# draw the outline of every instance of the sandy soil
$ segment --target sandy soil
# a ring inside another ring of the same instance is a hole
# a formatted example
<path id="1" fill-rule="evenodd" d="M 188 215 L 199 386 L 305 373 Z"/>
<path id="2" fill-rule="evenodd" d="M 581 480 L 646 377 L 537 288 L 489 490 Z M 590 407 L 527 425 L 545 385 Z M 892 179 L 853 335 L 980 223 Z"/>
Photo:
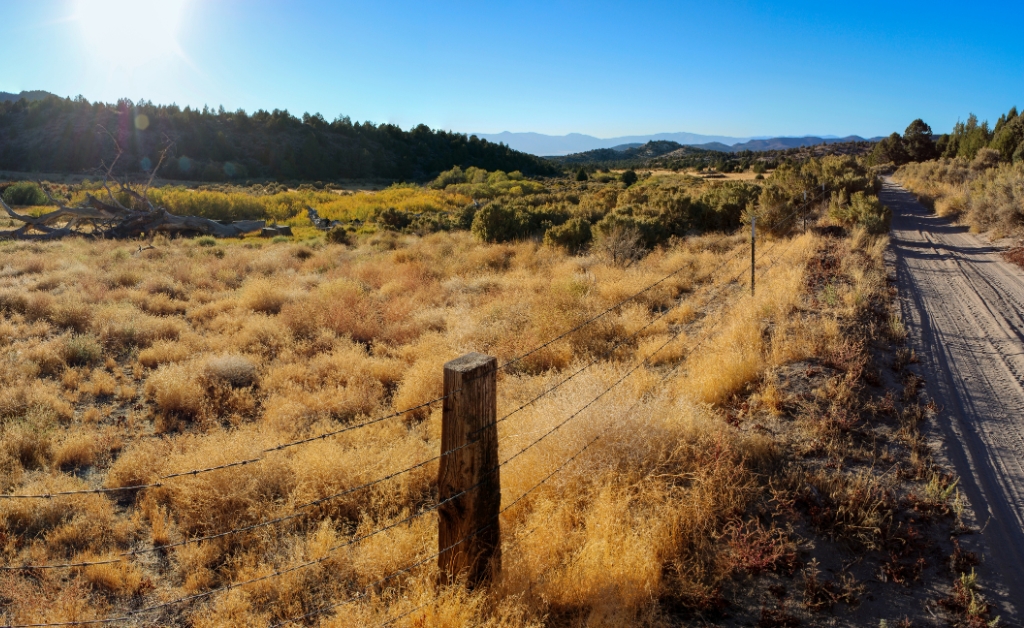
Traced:
<path id="1" fill-rule="evenodd" d="M 946 462 L 959 473 L 961 489 L 970 502 L 974 523 L 982 532 L 973 539 L 983 557 L 978 577 L 1006 626 L 1024 626 L 1024 272 L 1000 258 L 999 249 L 927 210 L 908 192 L 888 179 L 879 198 L 893 210 L 892 245 L 902 310 L 928 394 L 940 409 L 931 431 Z"/>

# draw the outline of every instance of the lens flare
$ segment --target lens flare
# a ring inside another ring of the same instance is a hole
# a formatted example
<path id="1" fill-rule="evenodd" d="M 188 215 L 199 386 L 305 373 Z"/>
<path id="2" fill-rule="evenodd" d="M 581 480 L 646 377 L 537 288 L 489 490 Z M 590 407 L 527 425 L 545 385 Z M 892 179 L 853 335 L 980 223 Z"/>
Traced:
<path id="1" fill-rule="evenodd" d="M 89 54 L 109 65 L 135 69 L 155 60 L 166 58 L 181 52 L 176 38 L 186 0 L 139 1 L 135 0 L 77 0 L 75 16 L 81 27 L 83 43 Z"/>

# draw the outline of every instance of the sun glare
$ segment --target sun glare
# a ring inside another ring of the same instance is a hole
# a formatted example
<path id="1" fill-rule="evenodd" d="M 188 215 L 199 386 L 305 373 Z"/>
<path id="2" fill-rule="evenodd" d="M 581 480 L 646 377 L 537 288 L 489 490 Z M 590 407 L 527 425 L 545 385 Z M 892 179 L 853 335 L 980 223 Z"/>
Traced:
<path id="1" fill-rule="evenodd" d="M 185 0 L 78 0 L 76 6 L 76 17 L 81 26 L 85 46 L 88 53 L 105 63 L 130 69 L 137 68 L 151 61 L 162 59 L 180 53 L 177 37 Z"/>

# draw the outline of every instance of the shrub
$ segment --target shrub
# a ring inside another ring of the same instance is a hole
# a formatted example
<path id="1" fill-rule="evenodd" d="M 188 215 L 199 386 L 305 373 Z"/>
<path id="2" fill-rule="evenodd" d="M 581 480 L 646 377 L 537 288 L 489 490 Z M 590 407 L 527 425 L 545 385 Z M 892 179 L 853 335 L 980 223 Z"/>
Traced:
<path id="1" fill-rule="evenodd" d="M 32 206 L 46 205 L 49 202 L 45 194 L 39 186 L 34 182 L 19 182 L 9 186 L 3 191 L 3 200 L 9 205 Z"/>
<path id="2" fill-rule="evenodd" d="M 731 230 L 737 228 L 741 224 L 743 214 L 748 206 L 757 199 L 760 190 L 758 186 L 742 182 L 724 182 L 711 185 L 699 196 L 691 214 L 695 226 L 703 230 Z"/>
<path id="3" fill-rule="evenodd" d="M 973 171 L 983 171 L 998 166 L 1000 161 L 1000 151 L 988 148 L 981 148 L 977 153 L 970 166 Z"/>
<path id="4" fill-rule="evenodd" d="M 585 169 L 581 167 L 578 171 L 576 175 L 576 181 L 581 182 L 589 181 L 589 177 Z"/>
<path id="5" fill-rule="evenodd" d="M 629 187 L 633 185 L 638 181 L 638 177 L 635 171 L 631 170 L 627 170 L 621 175 L 621 179 L 625 187 Z"/>
<path id="6" fill-rule="evenodd" d="M 792 230 L 796 220 L 795 208 L 787 192 L 773 181 L 769 181 L 762 190 L 755 209 L 756 223 L 759 230 L 776 235 L 783 235 Z"/>
<path id="7" fill-rule="evenodd" d="M 564 224 L 550 228 L 545 234 L 544 239 L 545 244 L 562 247 L 573 253 L 579 252 L 592 240 L 591 224 L 582 218 L 572 218 Z"/>
<path id="8" fill-rule="evenodd" d="M 412 220 L 410 216 L 407 212 L 390 207 L 382 211 L 376 218 L 375 222 L 380 225 L 388 229 L 399 231 L 409 226 Z"/>
<path id="9" fill-rule="evenodd" d="M 863 192 L 857 192 L 847 201 L 844 193 L 833 194 L 830 204 L 829 211 L 830 217 L 842 224 L 848 226 L 862 226 L 870 234 L 882 234 L 888 231 L 891 221 L 891 212 L 876 197 L 867 195 Z"/>
<path id="10" fill-rule="evenodd" d="M 215 238 L 211 236 L 202 236 L 197 239 L 196 242 L 197 245 L 203 247 L 209 247 L 216 246 L 217 242 Z"/>
<path id="11" fill-rule="evenodd" d="M 975 180 L 970 183 L 968 218 L 971 224 L 984 229 L 995 229 L 1004 234 L 1019 234 L 1024 226 L 1024 164 L 1005 164 L 995 168 L 991 168 L 980 172 Z M 947 198 L 957 195 L 950 193 Z"/>
<path id="12" fill-rule="evenodd" d="M 350 233 L 343 227 L 339 226 L 335 226 L 331 230 L 327 232 L 326 237 L 327 241 L 334 244 L 349 246 L 354 244 L 354 240 Z"/>
<path id="13" fill-rule="evenodd" d="M 255 365 L 246 357 L 235 355 L 227 355 L 213 358 L 205 364 L 205 374 L 209 380 L 226 384 L 235 388 L 241 388 L 253 386 L 257 383 L 257 374 Z"/>
<path id="14" fill-rule="evenodd" d="M 646 251 L 643 245 L 643 237 L 639 230 L 633 225 L 622 223 L 615 223 L 604 226 L 594 248 L 598 253 L 607 256 L 615 265 L 627 265 L 643 258 Z"/>
<path id="15" fill-rule="evenodd" d="M 194 370 L 194 366 L 186 364 L 173 364 L 161 366 L 146 382 L 145 389 L 147 396 L 155 401 L 157 405 L 163 412 L 185 418 L 198 418 L 203 410 L 205 401 L 204 391 L 197 381 Z"/>
<path id="16" fill-rule="evenodd" d="M 664 223 L 651 216 L 637 215 L 632 207 L 624 207 L 610 213 L 593 226 L 600 240 L 604 240 L 616 233 L 628 233 L 632 235 L 636 235 L 639 239 L 637 244 L 642 248 L 650 248 L 667 239 L 669 234 Z"/>
<path id="17" fill-rule="evenodd" d="M 501 203 L 490 203 L 477 212 L 473 220 L 471 229 L 472 233 L 485 242 L 505 242 L 521 238 L 527 234 L 528 220 L 521 212 L 514 208 Z"/>
<path id="18" fill-rule="evenodd" d="M 279 286 L 266 279 L 259 278 L 248 281 L 242 292 L 242 304 L 247 308 L 255 312 L 274 314 L 279 313 L 284 304 L 290 300 L 291 296 Z M 301 253 L 309 249 L 300 249 Z M 301 259 L 305 258 L 297 255 Z"/>
<path id="19" fill-rule="evenodd" d="M 63 470 L 80 469 L 94 464 L 98 454 L 98 447 L 97 440 L 93 435 L 87 434 L 71 435 L 63 441 L 56 450 L 53 456 L 53 464 Z"/>
<path id="20" fill-rule="evenodd" d="M 76 366 L 92 365 L 98 362 L 102 356 L 102 346 L 96 338 L 96 337 L 90 334 L 83 335 L 73 335 L 65 341 L 64 350 L 64 356 L 65 360 L 69 365 Z"/>

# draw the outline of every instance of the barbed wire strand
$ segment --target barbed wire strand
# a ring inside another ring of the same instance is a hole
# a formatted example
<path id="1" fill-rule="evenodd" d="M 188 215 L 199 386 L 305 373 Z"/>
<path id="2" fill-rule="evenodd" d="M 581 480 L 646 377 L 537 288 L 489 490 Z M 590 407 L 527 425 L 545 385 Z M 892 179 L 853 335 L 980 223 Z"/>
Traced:
<path id="1" fill-rule="evenodd" d="M 226 469 L 261 462 L 266 459 L 267 454 L 306 444 L 370 426 L 392 418 L 396 418 L 445 400 L 447 396 L 443 395 L 411 407 L 359 423 L 326 432 L 313 436 L 287 442 L 262 450 L 260 456 L 202 468 L 168 474 L 158 477 L 154 482 L 117 487 L 108 487 L 30 494 L 0 494 L 0 499 L 51 499 L 57 497 L 91 494 L 104 494 L 133 491 L 163 487 L 163 481 L 184 477 L 191 477 Z M 503 370 L 550 345 L 578 331 L 686 269 L 685 264 L 637 292 L 623 299 L 594 316 L 525 353 L 499 366 L 496 370 Z M 812 205 L 817 199 L 813 195 L 810 200 L 802 204 L 779 224 L 784 224 Z M 709 276 L 729 262 L 731 258 L 709 273 Z M 738 247 L 735 257 L 743 250 Z M 477 377 L 487 376 L 486 372 Z M 613 350 L 623 343 L 619 343 Z"/>
<path id="2" fill-rule="evenodd" d="M 246 532 L 291 520 L 306 515 L 306 512 L 295 512 L 290 514 L 223 532 L 160 545 L 149 548 L 120 553 L 115 558 L 93 561 L 85 561 L 47 565 L 0 566 L 0 571 L 75 568 L 118 563 L 123 559 L 138 555 L 165 551 L 174 548 Z M 296 510 L 303 510 L 356 492 L 394 478 L 441 459 L 445 455 L 453 453 L 473 443 L 471 442 L 370 482 L 296 506 Z M 495 421 L 494 425 L 503 421 L 547 395 L 609 355 L 614 351 L 678 307 L 678 303 L 615 345 L 600 356 L 554 386 L 550 387 L 537 396 Z M 716 273 L 735 258 L 736 253 L 714 269 L 709 275 Z M 708 304 L 717 298 L 719 290 L 708 299 Z M 481 431 L 477 430 L 470 437 Z"/>
<path id="3" fill-rule="evenodd" d="M 163 552 L 174 548 L 216 539 L 247 532 L 292 520 L 308 514 L 305 510 L 332 500 L 340 498 L 384 482 L 427 465 L 472 444 L 471 442 L 377 479 L 339 492 L 306 502 L 295 507 L 296 512 L 246 526 L 237 527 L 227 531 L 154 546 L 150 548 L 132 550 L 120 553 L 109 559 L 40 565 L 27 564 L 0 566 L 0 571 L 44 570 L 49 569 L 80 568 L 121 562 L 125 558 L 152 553 Z M 499 423 L 525 408 L 556 389 L 602 359 L 598 358 L 560 382 L 497 420 L 495 424 Z M 605 352 L 606 356 L 672 311 L 674 306 Z M 709 305 L 718 295 L 721 289 L 708 298 Z M 731 260 L 728 260 L 714 270 L 711 274 L 716 272 Z M 761 255 L 762 259 L 770 253 L 772 246 Z"/>
<path id="4" fill-rule="evenodd" d="M 262 462 L 268 454 L 364 428 L 389 419 L 396 418 L 445 400 L 447 396 L 443 395 L 411 407 L 359 423 L 326 432 L 313 436 L 295 440 L 264 449 L 259 456 L 208 467 L 173 473 L 160 476 L 153 482 L 117 487 L 107 487 L 29 494 L 0 494 L 0 499 L 51 499 L 57 497 L 92 494 L 103 494 L 127 492 L 163 487 L 165 481 L 182 477 L 192 477 L 221 470 Z M 687 267 L 682 266 L 676 270 L 571 329 L 500 366 L 496 370 L 503 370 L 594 322 L 629 301 L 657 286 L 683 270 Z M 733 257 L 737 256 L 742 250 L 738 248 Z M 487 372 L 477 377 L 487 376 Z"/>
<path id="5" fill-rule="evenodd" d="M 551 477 L 607 433 L 616 423 L 611 422 L 575 455 L 536 485 L 527 491 L 498 514 L 502 514 L 518 503 L 529 493 L 548 481 Z M 719 325 L 715 324 L 703 333 L 701 338 L 687 353 L 679 362 L 666 371 L 652 388 L 658 388 L 672 375 L 677 372 L 687 357 L 695 351 L 710 337 L 712 331 Z M 408 571 L 432 559 L 462 543 L 470 537 L 466 537 L 450 547 L 436 553 L 371 585 L 372 588 L 395 576 Z M 377 628 L 384 628 L 432 604 L 438 598 L 434 598 L 385 621 L 377 625 Z M 647 392 L 622 413 L 622 417 L 627 417 L 644 401 L 650 398 L 650 392 Z M 653 357 L 681 335 L 681 330 L 646 357 L 644 362 L 648 362 Z M 332 606 L 321 609 L 313 614 L 319 614 L 356 600 L 358 596 Z M 311 617 L 312 613 L 301 617 L 288 620 L 273 626 L 275 628 Z M 521 540 L 540 529 L 539 525 L 517 538 Z M 778 261 L 780 256 L 765 269 L 765 273 Z M 490 523 L 472 534 L 477 534 L 489 527 Z"/>
<path id="6" fill-rule="evenodd" d="M 270 628 L 276 628 L 312 617 L 342 606 L 366 596 L 368 591 L 437 557 L 485 530 L 494 522 L 493 518 L 489 523 L 451 545 L 404 568 L 390 574 L 368 586 L 362 593 L 337 603 L 316 609 L 308 613 L 275 624 Z M 495 470 L 504 466 L 555 432 L 638 369 L 649 362 L 654 356 L 683 334 L 681 328 L 622 377 L 585 405 L 532 443 L 498 465 Z M 604 435 L 616 423 L 610 423 L 582 448 L 539 482 L 522 494 L 498 513 L 499 517 L 520 502 L 530 493 L 538 488 L 580 455 Z M 692 354 L 708 337 L 718 325 L 714 325 L 706 331 L 701 339 L 687 354 Z M 623 412 L 623 416 L 627 416 L 643 401 L 649 397 L 645 394 Z M 382 624 L 387 625 L 428 605 L 428 602 Z M 677 371 L 682 361 L 665 373 L 655 386 L 660 386 L 673 372 Z M 777 261 L 782 257 L 773 261 L 769 268 Z"/>
<path id="7" fill-rule="evenodd" d="M 472 486 L 425 509 L 371 532 L 334 546 L 325 551 L 323 556 L 307 561 L 261 576 L 219 587 L 203 592 L 131 611 L 125 615 L 117 617 L 71 622 L 28 624 L 13 626 L 6 626 L 2 628 L 45 628 L 54 626 L 107 624 L 130 620 L 135 617 L 183 604 L 248 585 L 274 578 L 324 562 L 335 552 L 392 529 L 437 510 L 443 505 L 461 497 L 479 487 L 489 475 L 507 464 L 541 442 L 610 391 L 644 363 L 642 362 L 631 369 L 614 383 L 568 418 L 485 474 L 484 478 Z"/>
<path id="8" fill-rule="evenodd" d="M 464 495 L 480 486 L 482 481 L 430 507 L 384 527 L 328 549 L 322 557 L 301 563 L 269 574 L 219 587 L 211 590 L 131 611 L 126 615 L 118 617 L 70 622 L 43 623 L 6 626 L 2 628 L 44 628 L 55 626 L 108 624 L 129 620 L 137 616 L 204 598 L 219 593 L 284 575 L 326 561 L 330 555 L 337 551 L 402 525 L 436 510 L 441 506 Z M 545 439 L 598 400 L 623 381 L 645 363 L 657 352 L 666 346 L 683 332 L 679 331 L 643 361 L 632 368 L 623 376 L 597 396 L 548 432 L 500 464 L 487 475 L 506 465 Z M 596 440 L 595 438 L 540 483 L 544 483 L 556 472 L 573 460 Z M 525 493 L 498 514 L 504 512 L 525 497 Z M 777 243 L 773 243 L 765 255 L 771 251 Z M 467 540 L 462 538 L 456 545 Z M 246 464 L 245 461 L 233 464 Z M 539 484 L 529 490 L 534 490 Z M 420 464 L 426 464 L 432 460 Z"/>

